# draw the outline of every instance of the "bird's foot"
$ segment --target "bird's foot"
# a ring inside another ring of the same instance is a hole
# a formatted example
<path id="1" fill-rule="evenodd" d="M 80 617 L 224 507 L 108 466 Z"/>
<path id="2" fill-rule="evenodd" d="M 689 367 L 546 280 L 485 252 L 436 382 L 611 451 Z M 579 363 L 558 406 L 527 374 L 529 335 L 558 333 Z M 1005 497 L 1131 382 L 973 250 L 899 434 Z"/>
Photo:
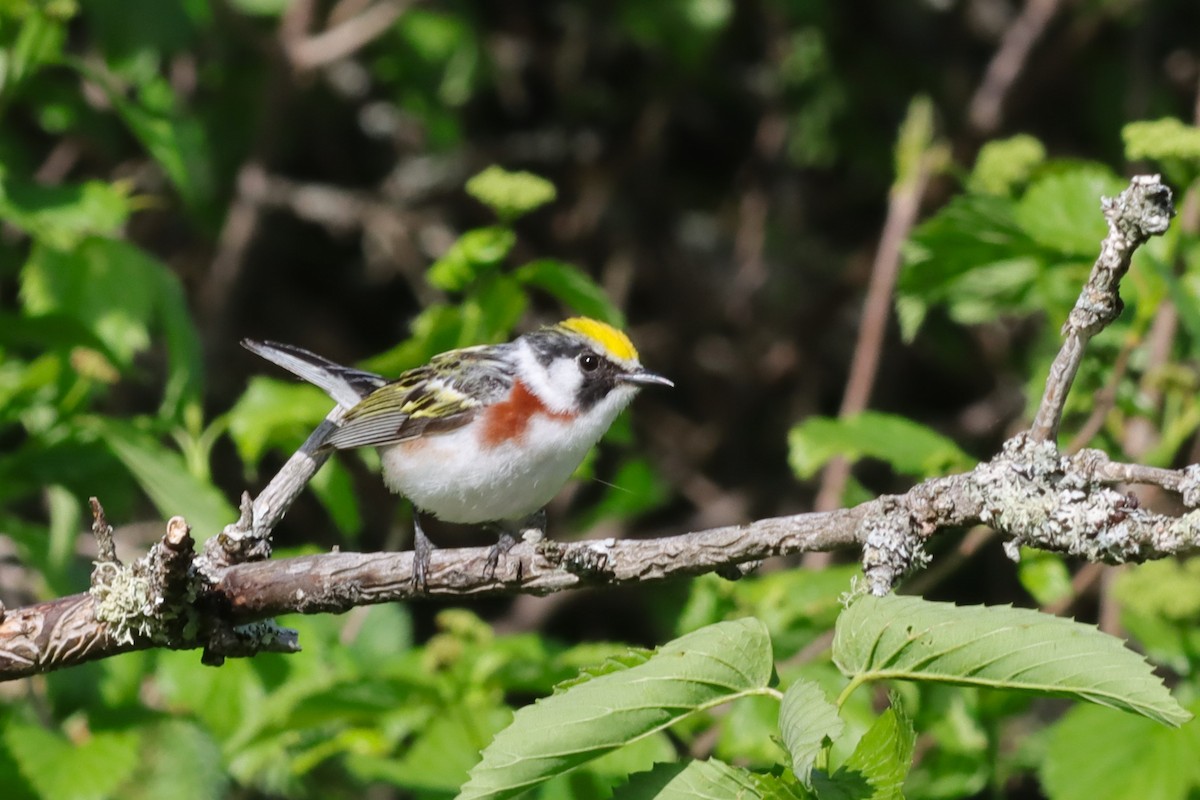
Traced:
<path id="1" fill-rule="evenodd" d="M 509 553 L 519 540 L 535 546 L 545 538 L 546 516 L 543 509 L 523 519 L 513 522 L 496 524 L 499 534 L 498 542 L 489 549 L 485 565 L 484 577 L 488 580 L 494 579 L 501 559 Z"/>
<path id="2" fill-rule="evenodd" d="M 507 531 L 502 531 L 499 536 L 498 541 L 489 549 L 485 563 L 484 578 L 489 581 L 494 579 L 501 559 L 509 553 L 516 543 L 516 539 Z"/>

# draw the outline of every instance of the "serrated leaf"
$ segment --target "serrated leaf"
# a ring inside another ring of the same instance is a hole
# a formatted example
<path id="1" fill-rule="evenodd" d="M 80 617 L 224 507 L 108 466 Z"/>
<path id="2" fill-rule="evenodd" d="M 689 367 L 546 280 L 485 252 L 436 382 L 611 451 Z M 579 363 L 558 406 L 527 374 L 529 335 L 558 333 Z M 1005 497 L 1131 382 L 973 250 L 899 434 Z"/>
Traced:
<path id="1" fill-rule="evenodd" d="M 554 776 L 637 739 L 664 728 L 699 709 L 711 707 L 766 688 L 773 670 L 770 642 L 765 627 L 755 619 L 745 619 L 714 624 L 666 644 L 643 664 L 592 679 L 519 710 L 510 726 L 496 736 L 459 795 L 460 800 L 514 797 Z"/>
<path id="2" fill-rule="evenodd" d="M 602 676 L 622 671 L 643 664 L 653 656 L 655 651 L 641 648 L 631 648 L 627 652 L 607 657 L 604 661 L 597 665 L 581 668 L 577 675 L 560 682 L 553 687 L 553 693 L 558 694 L 578 685 Z"/>
<path id="3" fill-rule="evenodd" d="M 955 281 L 961 276 L 985 265 L 1027 257 L 1038 253 L 1038 248 L 1016 221 L 1013 202 L 1005 198 L 985 195 L 961 195 L 954 198 L 936 214 L 917 227 L 905 249 L 905 264 L 898 279 L 897 289 L 901 295 L 914 296 L 928 303 L 942 302 L 953 298 Z"/>
<path id="4" fill-rule="evenodd" d="M 633 775 L 628 782 L 613 792 L 613 800 L 726 800 L 733 797 L 742 800 L 798 800 L 808 795 L 799 793 L 778 777 L 756 773 L 726 764 L 716 759 L 709 759 L 704 761 L 690 761 L 682 763 L 659 764 L 649 771 Z"/>
<path id="5" fill-rule="evenodd" d="M 836 708 L 819 685 L 807 680 L 798 680 L 785 692 L 779 711 L 779 727 L 783 742 L 791 757 L 792 772 L 807 786 L 811 785 L 811 772 L 821 752 L 841 734 L 844 724 Z"/>
<path id="6" fill-rule="evenodd" d="M 1024 609 L 977 606 L 967 607 L 894 595 L 883 597 L 861 596 L 837 620 L 833 651 L 834 662 L 855 684 L 877 680 L 935 681 L 959 685 L 1023 691 L 1074 698 L 1139 714 L 1175 727 L 1191 718 L 1166 689 L 1145 660 L 1118 640 L 1088 625 Z"/>
<path id="7" fill-rule="evenodd" d="M 77 744 L 39 726 L 12 720 L 4 732 L 4 742 L 17 764 L 23 777 L 46 800 L 101 800 L 112 796 L 117 787 L 127 779 L 138 764 L 139 734 L 135 731 L 107 731 L 95 732 Z"/>
<path id="8" fill-rule="evenodd" d="M 1192 797 L 1200 787 L 1200 761 L 1195 757 L 1200 750 L 1200 725 L 1194 722 L 1177 731 L 1166 729 L 1145 719 L 1092 706 L 1081 706 L 1073 709 L 1053 727 L 1039 770 L 1042 786 L 1052 800 L 1112 800 Z M 1200 707 L 1193 703 L 1193 712 Z"/>
<path id="9" fill-rule="evenodd" d="M 847 418 L 809 417 L 791 429 L 788 436 L 789 448 L 789 462 L 799 478 L 811 478 L 833 457 L 844 457 L 852 461 L 867 457 L 883 460 L 899 473 L 922 478 L 968 469 L 974 464 L 974 460 L 949 439 L 916 422 L 902 417 L 876 412 L 864 412 Z"/>
<path id="10" fill-rule="evenodd" d="M 574 265 L 551 259 L 542 259 L 525 264 L 514 273 L 514 277 L 524 285 L 537 287 L 547 292 L 576 312 L 606 322 L 619 328 L 625 327 L 624 315 L 612 303 L 604 289 L 588 275 Z"/>
<path id="11" fill-rule="evenodd" d="M 863 736 L 853 753 L 833 775 L 814 774 L 813 783 L 821 800 L 903 800 L 902 787 L 911 765 L 915 738 L 911 720 L 894 704 L 878 718 Z"/>
<path id="12" fill-rule="evenodd" d="M 470 179 L 466 185 L 467 193 L 489 207 L 502 221 L 510 222 L 556 199 L 554 184 L 539 176 L 525 171 L 510 172 L 494 164 Z"/>
<path id="13" fill-rule="evenodd" d="M 1095 257 L 1107 232 L 1107 224 L 1100 208 L 1102 197 L 1118 195 L 1124 183 L 1108 170 L 1093 164 L 1068 166 L 1047 172 L 1033 182 L 1016 205 L 1015 218 L 1024 231 L 1036 242 L 1048 250 L 1068 256 Z"/>

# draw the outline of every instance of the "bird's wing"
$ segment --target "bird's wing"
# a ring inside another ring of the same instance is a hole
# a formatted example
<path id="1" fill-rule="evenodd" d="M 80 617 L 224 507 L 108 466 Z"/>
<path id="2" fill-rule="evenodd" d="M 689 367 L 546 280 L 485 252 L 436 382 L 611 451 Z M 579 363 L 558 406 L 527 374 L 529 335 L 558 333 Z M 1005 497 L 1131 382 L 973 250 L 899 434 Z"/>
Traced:
<path id="1" fill-rule="evenodd" d="M 503 345 L 462 349 L 439 355 L 428 364 L 406 372 L 397 379 L 375 390 L 347 412 L 339 427 L 326 442 L 339 449 L 392 444 L 459 428 L 471 421 L 479 409 L 507 395 L 512 385 L 511 362 L 497 356 Z"/>

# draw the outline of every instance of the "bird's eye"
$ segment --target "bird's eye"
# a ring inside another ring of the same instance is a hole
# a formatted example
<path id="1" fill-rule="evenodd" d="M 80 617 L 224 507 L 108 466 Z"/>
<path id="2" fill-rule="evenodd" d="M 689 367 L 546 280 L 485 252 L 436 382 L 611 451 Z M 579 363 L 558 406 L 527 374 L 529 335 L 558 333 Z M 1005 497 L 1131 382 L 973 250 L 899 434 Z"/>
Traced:
<path id="1" fill-rule="evenodd" d="M 585 372 L 593 372 L 599 367 L 600 363 L 599 357 L 591 353 L 584 353 L 579 358 L 579 362 L 581 369 Z"/>

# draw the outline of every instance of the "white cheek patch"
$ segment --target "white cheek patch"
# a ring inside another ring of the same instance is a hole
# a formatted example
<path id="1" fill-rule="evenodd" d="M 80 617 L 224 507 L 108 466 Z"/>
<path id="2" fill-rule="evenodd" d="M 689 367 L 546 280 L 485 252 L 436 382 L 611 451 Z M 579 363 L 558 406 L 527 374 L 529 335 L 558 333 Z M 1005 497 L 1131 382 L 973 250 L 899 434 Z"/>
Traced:
<path id="1" fill-rule="evenodd" d="M 555 360 L 548 368 L 539 361 L 528 344 L 523 342 L 517 356 L 520 361 L 519 373 L 531 390 L 546 406 L 551 413 L 569 413 L 575 411 L 575 399 L 582 380 L 582 376 L 574 360 L 567 359 Z"/>

